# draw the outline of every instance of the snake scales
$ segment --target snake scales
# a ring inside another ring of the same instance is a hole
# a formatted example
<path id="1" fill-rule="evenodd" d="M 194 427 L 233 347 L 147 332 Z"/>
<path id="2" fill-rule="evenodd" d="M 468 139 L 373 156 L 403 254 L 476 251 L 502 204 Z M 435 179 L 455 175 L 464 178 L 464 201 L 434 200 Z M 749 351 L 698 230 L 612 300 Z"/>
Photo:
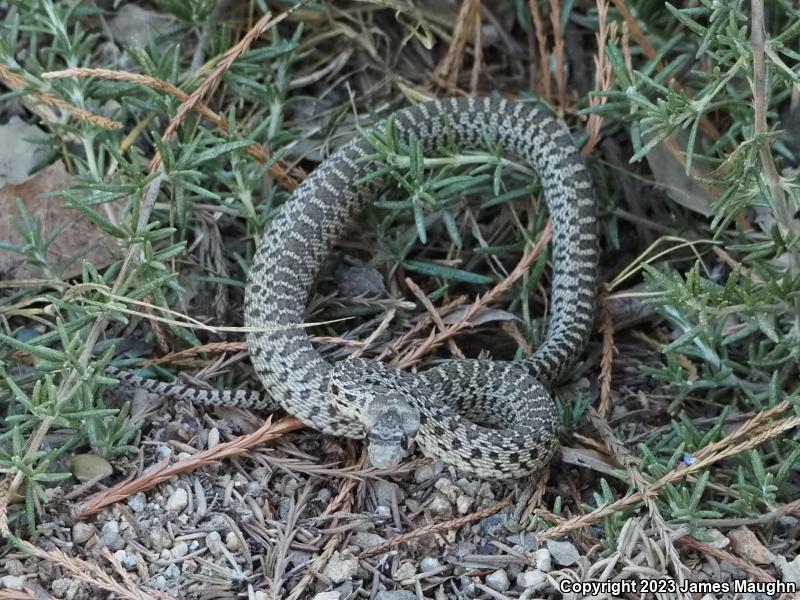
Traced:
<path id="1" fill-rule="evenodd" d="M 400 139 L 418 138 L 427 151 L 454 142 L 459 148 L 483 148 L 498 145 L 539 174 L 553 224 L 553 266 L 551 316 L 543 343 L 529 359 L 519 362 L 456 359 L 414 375 L 381 363 L 359 359 L 329 364 L 315 351 L 304 329 L 295 326 L 304 321 L 306 300 L 318 272 L 336 240 L 390 181 L 385 176 L 355 184 L 373 171 L 375 164 L 363 159 L 375 151 L 364 137 L 352 139 L 317 167 L 297 189 L 268 228 L 256 252 L 245 290 L 245 325 L 262 330 L 247 334 L 249 352 L 257 375 L 274 402 L 306 424 L 331 435 L 368 438 L 370 459 L 377 467 L 398 463 L 413 438 L 424 452 L 485 478 L 521 477 L 545 465 L 557 447 L 558 417 L 546 388 L 563 376 L 581 352 L 593 322 L 595 285 L 598 258 L 595 209 L 590 176 L 565 126 L 546 107 L 498 99 L 469 97 L 423 103 L 394 113 L 394 122 Z M 250 392 L 200 390 L 136 377 L 114 369 L 122 378 L 150 389 L 203 402 L 261 408 L 268 404 Z M 386 128 L 385 120 L 374 127 L 379 132 Z M 491 428 L 476 424 L 487 420 Z"/>

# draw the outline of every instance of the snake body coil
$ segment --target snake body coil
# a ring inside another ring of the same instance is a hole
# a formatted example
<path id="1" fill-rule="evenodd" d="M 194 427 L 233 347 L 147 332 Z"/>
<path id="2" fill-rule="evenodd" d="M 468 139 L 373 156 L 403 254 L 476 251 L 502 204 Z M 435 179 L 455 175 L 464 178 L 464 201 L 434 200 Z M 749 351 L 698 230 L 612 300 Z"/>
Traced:
<path id="1" fill-rule="evenodd" d="M 553 268 L 551 314 L 544 341 L 531 358 L 519 363 L 459 359 L 415 375 L 370 361 L 345 361 L 334 366 L 319 357 L 303 328 L 291 327 L 304 322 L 306 301 L 313 282 L 336 240 L 389 181 L 379 177 L 360 185 L 355 182 L 371 174 L 376 165 L 362 159 L 375 152 L 370 143 L 360 137 L 346 144 L 316 168 L 298 188 L 268 228 L 256 252 L 247 283 L 245 299 L 245 326 L 271 330 L 247 334 L 249 350 L 258 377 L 274 400 L 301 421 L 328 434 L 371 438 L 371 456 L 381 463 L 398 459 L 393 449 L 404 445 L 412 435 L 425 452 L 484 477 L 517 477 L 537 469 L 553 455 L 557 442 L 557 414 L 545 388 L 563 376 L 582 351 L 593 321 L 597 255 L 595 207 L 589 174 L 565 126 L 543 106 L 489 98 L 459 98 L 421 104 L 395 112 L 394 121 L 400 139 L 418 138 L 427 151 L 453 142 L 461 148 L 479 149 L 499 144 L 504 150 L 532 167 L 540 175 L 553 226 Z M 497 428 L 479 427 L 473 420 L 490 420 Z M 383 132 L 386 121 L 374 127 Z"/>

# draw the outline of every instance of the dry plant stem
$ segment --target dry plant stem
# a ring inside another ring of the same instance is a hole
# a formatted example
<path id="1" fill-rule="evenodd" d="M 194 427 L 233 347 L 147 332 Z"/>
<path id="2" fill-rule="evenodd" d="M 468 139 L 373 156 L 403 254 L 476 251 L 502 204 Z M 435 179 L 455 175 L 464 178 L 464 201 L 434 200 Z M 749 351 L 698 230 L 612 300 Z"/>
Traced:
<path id="1" fill-rule="evenodd" d="M 34 96 L 40 101 L 33 103 L 31 110 L 48 122 L 53 123 L 59 122 L 59 117 L 49 110 L 44 110 L 42 104 L 56 107 L 61 110 L 70 114 L 77 118 L 107 129 L 122 129 L 121 123 L 91 113 L 75 106 L 47 92 L 35 92 Z M 13 73 L 5 65 L 0 65 L 0 80 L 11 90 L 21 90 L 30 86 L 24 79 Z"/>
<path id="2" fill-rule="evenodd" d="M 604 297 L 600 303 L 600 315 L 601 319 L 600 328 L 602 335 L 602 344 L 601 371 L 599 376 L 600 386 L 600 403 L 598 409 L 599 414 L 604 418 L 608 415 L 611 405 L 611 389 L 613 360 L 617 350 L 614 344 L 614 328 L 611 311 L 609 310 L 608 303 Z"/>
<path id="3" fill-rule="evenodd" d="M 261 428 L 252 433 L 197 453 L 186 459 L 170 464 L 165 460 L 152 467 L 139 478 L 119 484 L 92 497 L 77 507 L 78 518 L 84 518 L 100 511 L 109 505 L 120 501 L 134 494 L 151 488 L 180 474 L 208 465 L 217 463 L 224 459 L 244 454 L 253 448 L 305 426 L 294 417 L 287 417 L 273 424 L 269 418 Z"/>
<path id="4" fill-rule="evenodd" d="M 460 528 L 465 525 L 488 517 L 511 505 L 510 501 L 506 499 L 481 510 L 464 516 L 440 523 L 432 523 L 396 537 L 382 544 L 370 547 L 364 550 L 360 555 L 361 559 L 383 553 L 398 545 L 423 537 L 430 536 L 441 532 Z"/>
<path id="5" fill-rule="evenodd" d="M 768 134 L 767 115 L 767 71 L 765 59 L 765 40 L 764 7 L 763 0 L 751 0 L 751 42 L 753 50 L 753 71 L 754 121 L 754 135 L 764 135 Z M 766 139 L 760 144 L 759 155 L 763 169 L 763 175 L 773 201 L 776 220 L 782 234 L 787 241 L 796 236 L 800 236 L 800 220 L 791 217 L 787 205 L 784 190 L 780 182 L 780 177 L 771 152 L 769 143 Z M 794 274 L 800 273 L 800 250 L 788 250 Z"/>
<path id="6" fill-rule="evenodd" d="M 592 424 L 615 459 L 626 469 L 631 481 L 640 494 L 651 518 L 652 523 L 656 530 L 660 532 L 662 544 L 679 586 L 682 587 L 689 569 L 683 564 L 670 536 L 671 531 L 660 512 L 651 493 L 649 485 L 637 467 L 636 460 L 615 435 L 605 418 L 591 407 L 589 407 L 588 414 Z"/>
<path id="7" fill-rule="evenodd" d="M 756 447 L 800 425 L 800 417 L 796 416 L 772 423 L 761 425 L 767 417 L 787 410 L 793 405 L 789 402 L 784 401 L 774 408 L 757 415 L 735 432 L 719 442 L 708 446 L 696 454 L 694 462 L 690 465 L 682 465 L 649 485 L 649 494 L 656 494 L 664 485 L 680 480 L 721 460 Z M 631 506 L 642 500 L 642 493 L 638 491 L 607 505 L 599 507 L 590 513 L 570 519 L 537 534 L 540 539 L 554 539 L 574 530 L 586 527 L 613 513 Z M 733 442 L 742 437 L 746 438 L 737 444 Z"/>
<path id="8" fill-rule="evenodd" d="M 433 73 L 434 79 L 451 93 L 457 86 L 457 81 L 470 33 L 480 26 L 480 0 L 465 0 L 462 5 L 457 18 L 453 34 L 453 38 L 445 57 Z"/>
<path id="9" fill-rule="evenodd" d="M 430 300 L 421 289 L 409 278 L 405 278 L 405 283 L 426 310 L 435 324 L 441 333 L 447 328 L 440 315 Z M 451 338 L 448 342 L 448 346 L 451 353 L 458 358 L 464 359 L 466 357 Z"/>
<path id="10" fill-rule="evenodd" d="M 74 68 L 65 70 L 42 73 L 42 79 L 50 79 L 74 77 L 93 77 L 118 81 L 124 81 L 139 84 L 169 94 L 182 102 L 189 101 L 189 95 L 182 90 L 167 82 L 145 75 L 105 69 L 83 68 Z M 269 172 L 278 182 L 282 186 L 291 191 L 297 187 L 298 181 L 303 179 L 305 175 L 300 168 L 292 169 L 291 173 L 282 165 L 276 162 L 270 166 Z M 230 127 L 226 119 L 213 111 L 200 101 L 193 109 L 210 121 L 225 133 L 229 133 Z M 268 163 L 270 158 L 259 144 L 254 143 L 247 146 L 246 151 L 255 159 L 262 164 Z"/>
<path id="11" fill-rule="evenodd" d="M 56 396 L 61 398 L 66 396 L 81 375 L 79 371 L 85 369 L 91 358 L 94 347 L 108 322 L 109 318 L 106 314 L 102 314 L 95 321 L 88 335 L 83 351 L 78 360 L 79 368 L 73 368 L 59 387 Z M 160 189 L 163 176 L 159 175 L 151 182 L 141 206 L 136 231 L 144 229 L 148 221 Z M 111 293 L 117 295 L 123 293 L 121 289 L 141 249 L 141 243 L 136 243 L 129 248 L 113 287 Z M 26 459 L 38 451 L 45 436 L 49 430 L 54 420 L 53 416 L 46 416 L 39 425 L 36 431 L 29 440 L 26 452 Z M 24 478 L 22 472 L 18 470 L 10 487 L 10 495 L 16 493 Z"/>
<path id="12" fill-rule="evenodd" d="M 529 6 L 535 30 L 539 56 L 539 78 L 543 87 L 543 92 L 535 91 L 549 100 L 552 98 L 552 91 L 550 78 L 549 61 L 549 54 L 547 50 L 546 35 L 538 4 L 538 0 L 529 0 Z"/>
<path id="13" fill-rule="evenodd" d="M 388 345 L 375 360 L 384 361 L 388 355 L 393 354 L 399 355 L 404 347 L 411 344 L 416 337 L 424 330 L 433 323 L 430 314 L 427 314 L 412 327 L 389 346 Z M 445 315 L 449 314 L 464 304 L 467 300 L 467 296 L 460 296 L 455 298 L 440 308 L 437 312 L 441 315 Z"/>
<path id="14" fill-rule="evenodd" d="M 680 545 L 685 546 L 717 559 L 726 561 L 735 567 L 746 572 L 759 581 L 770 582 L 777 580 L 771 575 L 753 564 L 730 553 L 694 539 L 689 536 L 685 536 L 676 540 Z"/>
<path id="15" fill-rule="evenodd" d="M 210 74 L 206 80 L 183 102 L 170 122 L 162 135 L 162 141 L 167 142 L 174 134 L 177 129 L 190 113 L 199 105 L 202 98 L 215 88 L 224 74 L 239 57 L 247 51 L 252 44 L 263 32 L 272 27 L 284 19 L 295 9 L 293 7 L 274 20 L 271 20 L 272 14 L 268 12 L 251 28 L 241 41 L 226 52 L 219 64 Z M 149 166 L 150 171 L 154 172 L 161 162 L 160 154 L 156 153 Z M 295 8 L 303 5 L 299 3 Z"/>
<path id="16" fill-rule="evenodd" d="M 596 0 L 599 27 L 596 34 L 597 44 L 597 53 L 594 58 L 595 66 L 595 90 L 602 91 L 609 90 L 613 83 L 613 67 L 606 54 L 605 49 L 609 39 L 616 38 L 616 23 L 608 24 L 608 0 Z M 594 113 L 588 117 L 586 127 L 589 137 L 581 150 L 583 156 L 588 157 L 599 141 L 602 125 L 604 120 L 601 115 Z M 602 106 L 608 99 L 604 96 L 593 96 L 589 98 L 590 107 Z"/>
<path id="17" fill-rule="evenodd" d="M 556 80 L 559 106 L 563 112 L 567 106 L 566 88 L 566 79 L 564 53 L 564 43 L 563 34 L 561 30 L 560 7 L 560 0 L 550 0 L 550 9 L 551 24 L 553 31 L 554 41 L 553 50 L 556 62 Z"/>
<path id="18" fill-rule="evenodd" d="M 492 303 L 499 296 L 509 289 L 513 284 L 527 273 L 533 263 L 539 256 L 552 236 L 551 223 L 549 219 L 539 239 L 531 252 L 523 257 L 512 272 L 487 293 L 479 297 L 466 310 L 458 322 L 451 325 L 438 333 L 433 333 L 420 345 L 392 361 L 392 365 L 402 368 L 407 368 L 413 365 L 423 358 L 426 354 L 450 339 L 467 327 L 471 326 L 471 320 L 484 307 Z"/>

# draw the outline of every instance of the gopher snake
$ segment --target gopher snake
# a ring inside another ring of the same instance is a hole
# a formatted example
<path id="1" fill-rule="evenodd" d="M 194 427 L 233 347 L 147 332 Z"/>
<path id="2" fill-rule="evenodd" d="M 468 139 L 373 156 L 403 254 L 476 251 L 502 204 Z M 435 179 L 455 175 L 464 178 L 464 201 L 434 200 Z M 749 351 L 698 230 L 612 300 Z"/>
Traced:
<path id="1" fill-rule="evenodd" d="M 542 105 L 473 97 L 429 102 L 401 110 L 393 116 L 399 138 L 407 142 L 415 136 L 428 151 L 454 142 L 460 148 L 501 147 L 539 173 L 553 224 L 553 273 L 551 316 L 543 343 L 529 359 L 516 363 L 481 360 L 454 360 L 414 375 L 381 363 L 359 359 L 330 365 L 315 351 L 304 329 L 296 326 L 304 321 L 306 299 L 322 264 L 338 237 L 353 223 L 355 218 L 390 182 L 387 176 L 363 179 L 374 171 L 375 164 L 365 159 L 375 151 L 369 141 L 359 137 L 348 142 L 315 169 L 297 189 L 265 232 L 250 269 L 245 296 L 245 325 L 262 331 L 247 334 L 249 350 L 257 376 L 274 401 L 306 424 L 331 435 L 368 438 L 370 459 L 377 467 L 397 464 L 413 438 L 424 452 L 485 478 L 520 477 L 546 464 L 557 447 L 558 416 L 545 387 L 562 377 L 582 351 L 593 321 L 597 254 L 595 207 L 590 176 L 563 123 Z M 148 388 L 210 403 L 258 407 L 266 405 L 247 392 L 209 392 L 125 376 Z M 386 120 L 374 126 L 377 132 L 385 131 Z M 494 427 L 478 426 L 479 421 L 489 421 Z"/>

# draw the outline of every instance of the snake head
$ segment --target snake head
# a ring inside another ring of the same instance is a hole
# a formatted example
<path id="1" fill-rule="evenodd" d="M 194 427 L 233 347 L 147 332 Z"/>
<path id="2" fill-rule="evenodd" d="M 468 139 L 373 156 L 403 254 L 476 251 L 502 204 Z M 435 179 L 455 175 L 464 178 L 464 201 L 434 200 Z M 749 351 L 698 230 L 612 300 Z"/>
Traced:
<path id="1" fill-rule="evenodd" d="M 388 365 L 363 359 L 354 359 L 339 363 L 334 367 L 328 387 L 329 398 L 339 413 L 362 424 L 368 444 L 367 448 L 371 464 L 379 468 L 388 468 L 398 465 L 409 451 L 420 425 L 419 413 L 412 399 L 424 396 L 425 390 L 417 389 L 409 375 Z"/>
<path id="2" fill-rule="evenodd" d="M 368 445 L 368 452 L 371 464 L 378 468 L 388 468 L 398 465 L 408 452 L 419 428 L 419 415 L 416 409 L 400 396 L 388 390 L 380 390 L 362 406 L 361 421 L 364 426 Z"/>

